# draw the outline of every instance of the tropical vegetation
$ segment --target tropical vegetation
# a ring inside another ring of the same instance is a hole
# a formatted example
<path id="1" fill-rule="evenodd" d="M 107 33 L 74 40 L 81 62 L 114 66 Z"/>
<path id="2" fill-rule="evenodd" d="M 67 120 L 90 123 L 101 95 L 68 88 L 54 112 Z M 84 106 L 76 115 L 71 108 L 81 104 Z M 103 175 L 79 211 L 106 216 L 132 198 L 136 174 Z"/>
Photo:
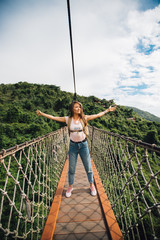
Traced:
<path id="1" fill-rule="evenodd" d="M 42 117 L 38 117 L 35 112 L 37 108 L 46 113 L 56 116 L 63 116 L 68 115 L 68 108 L 73 99 L 73 94 L 68 92 L 62 91 L 59 86 L 51 85 L 46 85 L 32 84 L 25 82 L 20 82 L 15 84 L 1 84 L 0 87 L 0 150 L 9 148 L 17 144 L 27 141 L 55 130 L 65 125 Z M 107 114 L 101 118 L 89 122 L 90 125 L 126 136 L 153 144 L 160 145 L 160 122 L 146 120 L 131 109 L 124 106 L 118 106 L 116 112 Z M 82 102 L 85 114 L 94 114 L 104 110 L 110 106 L 115 104 L 114 100 L 100 99 L 94 96 L 87 97 L 77 95 L 78 100 Z"/>

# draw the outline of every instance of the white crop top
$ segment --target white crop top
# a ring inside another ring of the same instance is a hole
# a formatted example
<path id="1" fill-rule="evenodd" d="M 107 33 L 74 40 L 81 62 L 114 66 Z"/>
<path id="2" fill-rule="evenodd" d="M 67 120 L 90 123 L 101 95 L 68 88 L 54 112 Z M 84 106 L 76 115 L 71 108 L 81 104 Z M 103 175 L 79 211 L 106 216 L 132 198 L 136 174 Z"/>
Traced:
<path id="1" fill-rule="evenodd" d="M 86 137 L 85 133 L 82 131 L 80 132 L 70 132 L 70 139 L 75 142 L 79 142 L 83 141 Z M 71 131 L 76 130 L 83 130 L 83 127 L 80 121 L 76 121 L 72 119 L 74 118 L 72 118 L 70 126 L 70 129 Z M 69 117 L 67 116 L 65 117 L 66 123 L 67 125 L 68 123 L 68 121 Z"/>

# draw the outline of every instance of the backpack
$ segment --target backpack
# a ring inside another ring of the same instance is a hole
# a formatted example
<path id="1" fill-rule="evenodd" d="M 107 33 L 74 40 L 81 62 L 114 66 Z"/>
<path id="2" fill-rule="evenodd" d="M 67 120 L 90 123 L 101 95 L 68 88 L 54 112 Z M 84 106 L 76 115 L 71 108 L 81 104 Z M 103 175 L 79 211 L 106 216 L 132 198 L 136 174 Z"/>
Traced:
<path id="1" fill-rule="evenodd" d="M 80 122 L 83 128 L 82 132 L 83 131 L 85 133 L 86 137 L 89 135 L 89 130 L 87 124 L 86 126 L 83 120 L 84 119 L 80 119 Z M 68 125 L 67 123 L 69 135 L 70 137 L 70 131 L 71 133 L 70 127 L 72 119 L 72 117 L 69 117 L 68 120 Z M 82 130 L 78 131 L 80 130 L 75 130 L 72 132 L 79 132 Z"/>

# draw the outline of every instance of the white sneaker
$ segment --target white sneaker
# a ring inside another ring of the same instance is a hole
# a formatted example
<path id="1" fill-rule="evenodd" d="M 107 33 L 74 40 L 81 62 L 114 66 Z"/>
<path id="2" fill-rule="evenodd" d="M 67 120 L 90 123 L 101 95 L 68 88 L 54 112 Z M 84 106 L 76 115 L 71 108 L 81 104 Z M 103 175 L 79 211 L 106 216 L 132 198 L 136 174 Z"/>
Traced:
<path id="1" fill-rule="evenodd" d="M 73 188 L 72 187 L 68 187 L 67 191 L 66 192 L 66 197 L 70 197 L 73 190 Z"/>
<path id="2" fill-rule="evenodd" d="M 97 194 L 97 192 L 94 185 L 90 186 L 91 195 L 94 196 L 98 195 Z"/>

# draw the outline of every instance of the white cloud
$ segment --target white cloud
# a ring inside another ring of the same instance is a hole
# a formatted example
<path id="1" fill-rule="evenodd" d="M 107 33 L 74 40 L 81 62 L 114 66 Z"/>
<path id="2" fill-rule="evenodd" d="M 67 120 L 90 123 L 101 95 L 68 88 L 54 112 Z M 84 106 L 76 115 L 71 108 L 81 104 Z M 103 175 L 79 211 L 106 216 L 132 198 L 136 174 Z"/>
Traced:
<path id="1" fill-rule="evenodd" d="M 138 107 L 160 116 L 160 110 L 158 107 L 160 86 L 159 82 L 160 74 L 159 62 L 160 32 L 160 5 L 156 8 L 143 11 L 138 10 L 139 1 L 123 0 L 106 1 L 88 0 L 76 1 L 71 1 L 71 10 L 73 41 L 75 62 L 77 93 L 83 95 L 94 95 L 101 98 L 111 99 L 115 99 L 117 104 L 128 105 Z M 3 27 L 0 31 L 0 64 L 1 68 L 0 73 L 0 82 L 6 83 L 11 82 L 25 81 L 37 83 L 61 85 L 62 90 L 73 91 L 73 86 L 69 40 L 69 34 L 66 2 L 56 1 L 49 1 L 46 3 L 39 1 L 32 5 L 24 6 L 15 11 L 2 21 Z M 152 43 L 155 51 L 148 55 L 137 51 L 137 45 L 141 39 L 144 48 L 148 48 Z M 132 95 L 133 88 L 130 86 L 141 86 L 144 82 L 149 87 L 142 90 L 143 94 L 139 93 Z M 132 77 L 136 75 L 138 71 L 138 78 Z"/>

